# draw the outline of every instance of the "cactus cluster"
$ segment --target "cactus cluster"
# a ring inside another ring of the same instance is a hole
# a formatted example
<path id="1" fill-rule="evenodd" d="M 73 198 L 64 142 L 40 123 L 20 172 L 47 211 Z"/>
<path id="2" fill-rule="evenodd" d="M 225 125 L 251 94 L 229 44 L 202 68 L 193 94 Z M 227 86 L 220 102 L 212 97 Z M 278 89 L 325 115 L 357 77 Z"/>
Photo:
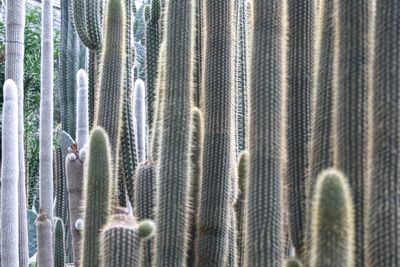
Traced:
<path id="1" fill-rule="evenodd" d="M 2 97 L 0 221 L 1 231 L 0 266 L 28 266 L 29 255 L 40 267 L 85 266 L 155 266 L 300 267 L 400 266 L 399 127 L 400 71 L 400 5 L 399 1 L 329 0 L 220 0 L 151 0 L 137 8 L 134 0 L 61 0 L 61 46 L 58 69 L 60 104 L 53 103 L 54 83 L 53 0 L 42 0 L 40 127 L 40 167 L 39 194 L 33 207 L 27 207 L 25 192 L 25 159 L 23 110 L 24 0 L 6 0 L 5 79 Z M 55 114 L 59 107 L 61 114 L 61 126 Z"/>

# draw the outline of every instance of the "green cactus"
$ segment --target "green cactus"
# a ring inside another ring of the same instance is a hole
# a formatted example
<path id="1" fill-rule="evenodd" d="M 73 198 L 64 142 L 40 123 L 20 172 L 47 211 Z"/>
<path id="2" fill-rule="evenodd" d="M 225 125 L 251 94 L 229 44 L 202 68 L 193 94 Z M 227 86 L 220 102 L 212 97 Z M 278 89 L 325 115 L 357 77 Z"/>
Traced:
<path id="1" fill-rule="evenodd" d="M 234 176 L 235 141 L 234 130 L 234 63 L 233 59 L 235 55 L 234 44 L 233 40 L 235 36 L 234 25 L 234 0 L 216 1 L 208 0 L 204 2 L 206 18 L 204 22 L 206 35 L 204 55 L 203 85 L 204 107 L 202 106 L 204 118 L 204 134 L 203 157 L 201 185 L 198 219 L 197 264 L 201 266 L 224 266 L 228 260 L 229 248 L 230 210 L 232 187 L 232 180 Z"/>
<path id="2" fill-rule="evenodd" d="M 106 132 L 100 127 L 95 127 L 92 131 L 90 139 L 88 161 L 85 174 L 83 203 L 84 209 L 84 222 L 85 226 L 82 235 L 83 239 L 81 247 L 81 266 L 99 266 L 99 248 L 98 244 L 99 240 L 99 232 L 106 222 L 111 205 L 111 199 L 113 195 L 112 166 L 110 145 Z"/>
<path id="3" fill-rule="evenodd" d="M 310 230 L 311 222 L 311 205 L 317 178 L 321 171 L 329 167 L 333 166 L 333 86 L 333 71 L 334 31 L 334 10 L 333 1 L 327 0 L 320 0 L 317 6 L 317 17 L 316 19 L 319 23 L 315 35 L 315 50 L 317 52 L 314 57 L 313 85 L 311 95 L 311 126 L 309 156 L 309 165 L 306 180 L 306 186 L 305 190 L 306 196 L 306 211 L 304 236 L 305 252 L 302 260 L 305 265 L 309 266 L 309 246 L 311 243 L 311 234 Z"/>
<path id="4" fill-rule="evenodd" d="M 47 216 L 46 212 L 41 208 L 38 215 L 36 222 L 37 236 L 37 256 L 36 254 L 37 262 L 38 267 L 53 267 L 54 265 L 53 245 L 52 232 L 52 222 Z M 11 266 L 13 265 L 8 265 Z"/>
<path id="5" fill-rule="evenodd" d="M 195 42 L 195 55 L 194 78 L 194 84 L 193 101 L 195 106 L 200 108 L 202 101 L 201 102 L 202 94 L 202 81 L 203 65 L 204 45 L 204 41 L 205 33 L 203 32 L 204 22 L 204 0 L 195 0 L 195 24 L 196 30 L 195 35 L 196 33 Z"/>
<path id="6" fill-rule="evenodd" d="M 283 78 L 281 65 L 283 30 L 283 15 L 284 1 L 280 0 L 269 1 L 255 0 L 252 6 L 252 50 L 251 67 L 249 112 L 250 116 L 249 127 L 249 169 L 245 200 L 246 235 L 245 266 L 258 266 L 281 267 L 283 263 L 283 222 L 281 168 L 282 149 L 280 145 L 282 122 L 282 84 Z"/>
<path id="7" fill-rule="evenodd" d="M 107 223 L 101 231 L 100 238 L 100 266 L 107 267 L 116 266 L 141 266 L 139 263 L 139 243 L 138 226 L 134 217 L 128 215 L 128 211 L 124 208 L 117 208 L 107 221 Z"/>
<path id="8" fill-rule="evenodd" d="M 337 40 L 334 53 L 337 64 L 337 70 L 334 75 L 334 121 L 335 125 L 334 146 L 334 154 L 335 166 L 343 172 L 349 179 L 355 210 L 356 222 L 355 231 L 356 235 L 355 243 L 356 249 L 355 266 L 365 266 L 365 228 L 363 219 L 366 215 L 366 208 L 364 207 L 368 158 L 368 121 L 370 73 L 370 43 L 371 21 L 373 16 L 372 9 L 373 3 L 369 1 L 358 0 L 354 1 L 336 0 L 335 4 L 338 11 L 335 24 L 335 30 L 337 34 Z"/>
<path id="9" fill-rule="evenodd" d="M 3 124 L 2 131 L 2 155 L 1 178 L 1 266 L 13 266 L 19 262 L 19 241 L 18 236 L 19 232 L 18 221 L 18 188 L 19 166 L 18 125 L 18 91 L 17 86 L 13 80 L 9 79 L 5 82 L 3 89 L 3 94 L 4 98 L 2 120 Z"/>
<path id="10" fill-rule="evenodd" d="M 133 214 L 139 221 L 147 219 L 152 219 L 153 221 L 155 216 L 154 212 L 156 192 L 156 181 L 155 177 L 156 173 L 156 164 L 152 162 L 144 162 L 139 164 L 136 171 L 135 182 L 135 200 L 133 203 Z M 144 267 L 148 267 L 152 266 L 152 253 L 154 246 L 154 241 L 150 239 L 141 241 L 140 247 L 141 253 L 140 263 L 139 265 Z"/>
<path id="11" fill-rule="evenodd" d="M 373 128 L 371 139 L 372 149 L 370 156 L 370 171 L 368 195 L 368 213 L 367 217 L 368 231 L 366 249 L 368 257 L 366 266 L 386 266 L 391 267 L 400 266 L 400 193 L 400 185 L 399 181 L 400 173 L 399 163 L 400 159 L 399 147 L 400 141 L 400 107 L 399 103 L 400 95 L 400 78 L 398 74 L 400 70 L 399 37 L 399 22 L 400 2 L 393 0 L 376 2 L 375 50 L 373 62 L 375 61 L 372 88 L 371 123 L 369 127 Z"/>
<path id="12" fill-rule="evenodd" d="M 284 176 L 285 182 L 287 185 L 288 221 L 291 240 L 298 256 L 301 257 L 304 251 L 305 203 L 305 182 L 308 164 L 309 164 L 308 151 L 308 145 L 310 133 L 311 101 L 311 93 L 313 78 L 312 74 L 314 59 L 314 50 L 313 52 L 314 39 L 315 1 L 311 0 L 300 1 L 290 0 L 288 3 L 288 14 L 289 18 L 288 23 L 288 85 L 286 110 L 287 114 L 286 140 L 287 146 L 287 157 Z"/>
<path id="13" fill-rule="evenodd" d="M 247 176 L 248 170 L 248 158 L 249 156 L 247 151 L 243 151 L 239 156 L 238 171 L 238 177 L 239 181 L 238 184 L 239 188 L 239 192 L 238 199 L 235 206 L 236 213 L 237 227 L 237 235 L 238 257 L 238 267 L 244 266 L 244 250 L 245 248 L 244 244 L 245 238 L 244 240 L 245 235 L 244 230 L 245 230 L 244 215 L 244 201 L 246 189 L 246 181 L 248 180 Z"/>
<path id="14" fill-rule="evenodd" d="M 354 266 L 354 214 L 352 198 L 347 178 L 341 173 L 334 169 L 329 169 L 322 172 L 317 180 L 316 191 L 312 205 L 311 246 L 310 267 L 328 267 L 332 266 L 341 267 L 345 267 Z"/>
<path id="15" fill-rule="evenodd" d="M 302 263 L 296 258 L 288 258 L 285 262 L 285 267 L 302 267 Z"/>
<path id="16" fill-rule="evenodd" d="M 154 266 L 183 266 L 186 261 L 188 224 L 188 213 L 190 165 L 191 107 L 192 87 L 193 53 L 194 43 L 193 36 L 194 8 L 191 0 L 169 0 L 167 6 L 166 15 L 165 52 L 165 79 L 162 86 L 164 90 L 162 100 L 162 111 L 160 137 L 159 167 L 157 181 L 157 189 L 156 212 L 157 232 L 155 236 L 155 252 Z"/>
<path id="17" fill-rule="evenodd" d="M 147 46 L 146 53 L 146 86 L 147 90 L 146 91 L 147 123 L 149 127 L 149 136 L 151 136 L 152 128 L 154 123 L 156 99 L 156 83 L 157 71 L 159 56 L 160 44 L 161 40 L 160 35 L 161 31 L 160 27 L 161 7 L 161 0 L 152 0 L 151 5 L 151 10 L 150 19 L 147 24 L 146 31 L 146 42 Z"/>
<path id="18" fill-rule="evenodd" d="M 64 229 L 64 225 L 62 219 L 58 218 L 55 217 L 54 224 L 54 267 L 64 267 L 65 261 L 65 242 Z"/>

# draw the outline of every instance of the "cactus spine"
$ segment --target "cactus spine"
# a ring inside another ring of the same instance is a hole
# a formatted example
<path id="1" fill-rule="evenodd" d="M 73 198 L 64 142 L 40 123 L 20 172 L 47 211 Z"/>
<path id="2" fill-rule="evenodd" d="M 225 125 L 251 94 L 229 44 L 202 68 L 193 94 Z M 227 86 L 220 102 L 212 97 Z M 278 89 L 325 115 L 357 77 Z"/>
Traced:
<path id="1" fill-rule="evenodd" d="M 36 221 L 37 235 L 37 267 L 53 267 L 54 265 L 53 251 L 52 232 L 52 224 L 51 220 L 47 218 L 46 212 L 41 208 Z"/>
<path id="2" fill-rule="evenodd" d="M 119 266 L 143 266 L 139 264 L 139 238 L 137 230 L 138 227 L 134 217 L 128 215 L 127 209 L 119 208 L 114 214 L 110 216 L 107 223 L 101 231 L 100 244 L 100 254 L 101 258 L 100 262 L 100 266 L 104 267 Z"/>
<path id="3" fill-rule="evenodd" d="M 400 70 L 400 40 L 398 35 L 400 24 L 399 16 L 400 6 L 400 1 L 389 0 L 384 2 L 376 1 L 375 51 L 373 60 L 375 65 L 372 88 L 372 116 L 371 127 L 373 127 L 371 161 L 369 183 L 369 199 L 367 253 L 369 266 L 400 266 L 400 193 L 400 155 L 399 151 L 400 139 L 400 107 L 399 103 L 400 95 L 400 78 L 399 74 Z"/>
<path id="4" fill-rule="evenodd" d="M 109 213 L 111 201 L 113 185 L 112 176 L 112 166 L 109 141 L 106 132 L 100 127 L 95 127 L 91 134 L 89 148 L 88 162 L 86 167 L 84 183 L 84 219 L 85 227 L 82 235 L 83 237 L 81 257 L 82 261 L 79 266 L 99 266 L 99 248 L 98 244 L 99 240 L 99 232 L 106 222 L 107 217 Z"/>
<path id="5" fill-rule="evenodd" d="M 17 131 L 18 133 L 18 91 L 17 86 L 13 80 L 8 79 L 5 83 L 3 89 L 4 102 L 3 106 L 2 125 L 2 156 L 1 179 L 1 266 L 13 266 L 18 263 L 19 255 L 18 203 L 18 191 L 19 169 L 19 148 Z"/>
<path id="6" fill-rule="evenodd" d="M 227 263 L 229 251 L 229 242 L 231 191 L 234 166 L 235 151 L 234 144 L 234 55 L 234 46 L 232 41 L 235 35 L 234 28 L 234 0 L 215 1 L 209 0 L 204 3 L 206 16 L 204 24 L 206 33 L 203 78 L 204 113 L 204 135 L 203 158 L 200 199 L 197 251 L 198 257 L 198 266 L 223 266 Z"/>
<path id="7" fill-rule="evenodd" d="M 347 179 L 339 172 L 333 169 L 329 169 L 322 172 L 317 180 L 315 198 L 312 205 L 312 218 L 311 235 L 312 239 L 311 250 L 311 267 L 327 267 L 331 266 L 344 267 L 349 267 L 354 265 L 353 261 L 354 245 L 354 215 L 352 198 Z"/>
<path id="8" fill-rule="evenodd" d="M 53 139 L 53 61 L 53 0 L 43 0 L 42 5 L 42 23 L 41 56 L 41 88 L 40 111 L 40 158 L 39 162 L 40 200 L 40 205 L 47 213 L 47 217 L 52 221 L 53 215 L 53 169 L 52 162 L 53 153 L 52 149 Z"/>
<path id="9" fill-rule="evenodd" d="M 59 218 L 55 218 L 55 223 L 54 221 L 55 226 L 54 233 L 54 267 L 64 267 L 65 261 L 65 244 L 64 229 L 64 225 L 62 219 Z"/>
<path id="10" fill-rule="evenodd" d="M 82 69 L 80 69 L 77 74 L 77 114 L 77 124 L 76 131 L 77 150 L 81 150 L 88 141 L 89 137 L 89 130 L 88 107 L 88 78 L 85 71 Z"/>
<path id="11" fill-rule="evenodd" d="M 23 84 L 24 52 L 24 38 L 25 16 L 25 0 L 6 0 L 6 18 L 5 55 L 5 79 L 11 79 L 15 81 L 18 91 L 18 125 L 19 167 L 18 190 L 18 210 L 26 210 L 25 167 L 24 130 L 24 88 Z M 27 230 L 27 220 L 24 212 L 19 212 L 18 222 L 19 226 L 19 266 L 27 266 L 29 257 L 28 249 Z"/>
<path id="12" fill-rule="evenodd" d="M 282 67 L 281 63 L 283 33 L 282 26 L 283 1 L 279 0 L 270 1 L 254 0 L 252 8 L 253 19 L 252 29 L 253 27 L 251 46 L 252 44 L 250 94 L 249 169 L 245 200 L 246 236 L 245 266 L 260 266 L 281 267 L 283 263 L 282 204 L 282 187 L 280 178 L 281 138 L 282 104 Z"/>
<path id="13" fill-rule="evenodd" d="M 136 172 L 135 183 L 136 183 L 135 190 L 134 212 L 134 216 L 140 221 L 147 219 L 154 219 L 154 212 L 156 193 L 156 187 L 155 189 L 156 181 L 155 177 L 156 173 L 156 167 L 155 163 L 151 162 L 144 162 L 139 165 Z M 150 239 L 140 241 L 140 249 L 141 253 L 140 262 L 139 266 L 146 267 L 152 267 L 152 253 L 154 246 L 154 241 Z"/>
<path id="14" fill-rule="evenodd" d="M 183 266 L 186 261 L 187 244 L 186 239 L 188 228 L 187 223 L 190 165 L 191 114 L 190 114 L 192 91 L 193 36 L 194 8 L 191 0 L 180 1 L 176 0 L 169 0 L 167 6 L 166 14 L 165 53 L 165 79 L 162 86 L 163 91 L 162 107 L 161 130 L 158 176 L 157 181 L 156 219 L 157 225 L 157 232 L 155 238 L 155 266 Z"/>
<path id="15" fill-rule="evenodd" d="M 314 55 L 313 47 L 314 43 L 314 20 L 316 7 L 313 0 L 298 1 L 294 0 L 288 1 L 288 14 L 289 18 L 288 25 L 288 75 L 287 80 L 288 84 L 287 105 L 287 128 L 286 133 L 287 153 L 286 170 L 284 174 L 288 189 L 287 196 L 289 219 L 289 228 L 291 239 L 298 255 L 301 256 L 304 251 L 305 204 L 305 178 L 309 161 L 308 156 L 308 145 L 311 127 L 310 128 L 311 106 L 311 92 L 313 79 L 312 75 Z"/>
<path id="16" fill-rule="evenodd" d="M 311 234 L 310 230 L 311 222 L 311 205 L 317 178 L 321 171 L 329 167 L 333 166 L 333 106 L 333 60 L 334 38 L 334 12 L 333 1 L 327 0 L 320 0 L 317 5 L 317 17 L 315 21 L 319 21 L 315 36 L 313 83 L 311 95 L 311 128 L 309 158 L 309 171 L 306 178 L 306 212 L 305 237 L 306 251 L 303 258 L 303 263 L 307 266 L 309 263 L 309 244 L 311 244 Z"/>
<path id="17" fill-rule="evenodd" d="M 145 86 L 144 82 L 140 79 L 135 82 L 134 103 L 135 124 L 136 136 L 135 134 L 136 144 L 136 152 L 139 163 L 145 161 L 146 157 L 146 124 L 145 101 Z"/>

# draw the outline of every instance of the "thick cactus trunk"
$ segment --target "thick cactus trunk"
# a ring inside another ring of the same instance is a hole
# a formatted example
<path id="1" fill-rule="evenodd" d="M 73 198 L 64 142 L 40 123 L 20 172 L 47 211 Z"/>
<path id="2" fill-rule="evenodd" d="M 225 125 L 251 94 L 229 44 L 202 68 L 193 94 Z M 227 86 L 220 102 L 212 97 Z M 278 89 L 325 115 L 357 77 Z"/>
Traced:
<path id="1" fill-rule="evenodd" d="M 19 261 L 19 244 L 18 213 L 18 194 L 19 162 L 18 127 L 18 91 L 17 86 L 13 80 L 6 80 L 3 92 L 4 101 L 3 105 L 2 124 L 2 157 L 1 180 L 1 266 L 14 266 Z M 26 214 L 24 209 L 24 214 Z"/>
<path id="2" fill-rule="evenodd" d="M 36 221 L 37 235 L 37 267 L 54 267 L 53 243 L 52 228 L 52 222 L 47 216 L 46 212 L 41 208 Z M 13 266 L 12 264 L 8 266 Z"/>
<path id="3" fill-rule="evenodd" d="M 391 267 L 400 266 L 400 214 L 399 210 L 400 204 L 400 109 L 399 101 L 400 97 L 400 33 L 400 2 L 395 0 L 376 2 L 376 16 L 374 66 L 374 77 L 372 86 L 372 120 L 370 125 L 373 129 L 372 138 L 372 146 L 369 195 L 368 229 L 369 234 L 367 246 L 368 266 L 386 266 Z"/>
<path id="4" fill-rule="evenodd" d="M 288 75 L 287 80 L 288 84 L 287 105 L 287 125 L 286 130 L 287 158 L 284 175 L 288 190 L 287 195 L 289 218 L 289 229 L 291 239 L 298 255 L 301 256 L 304 251 L 305 206 L 305 179 L 309 162 L 308 155 L 308 145 L 311 128 L 311 101 L 312 77 L 314 54 L 313 48 L 314 42 L 314 20 L 316 8 L 313 0 L 298 1 L 296 0 L 288 0 L 288 7 Z"/>
<path id="5" fill-rule="evenodd" d="M 209 0 L 205 2 L 205 30 L 206 34 L 203 72 L 202 76 L 203 82 L 204 110 L 204 134 L 203 161 L 198 219 L 198 240 L 197 244 L 198 266 L 226 266 L 229 254 L 229 245 L 231 186 L 234 173 L 235 152 L 234 115 L 234 45 L 232 41 L 235 37 L 234 26 L 234 0 L 217 1 Z"/>
<path id="6" fill-rule="evenodd" d="M 53 52 L 54 48 L 53 41 L 53 0 L 44 0 L 42 3 L 42 23 L 41 58 L 41 89 L 40 112 L 40 158 L 39 162 L 40 200 L 40 207 L 44 209 L 47 213 L 47 216 L 51 221 L 53 217 L 53 162 L 53 102 Z"/>
<path id="7" fill-rule="evenodd" d="M 18 190 L 18 210 L 23 211 L 27 210 L 26 199 L 25 174 L 24 129 L 24 114 L 23 110 L 24 104 L 23 67 L 24 53 L 24 38 L 25 16 L 25 0 L 6 0 L 6 31 L 5 42 L 6 46 L 5 57 L 6 61 L 5 66 L 5 79 L 11 79 L 15 81 L 18 89 L 18 139 L 19 167 Z M 19 262 L 20 266 L 27 266 L 29 257 L 28 247 L 27 221 L 25 212 L 20 212 L 19 213 L 18 223 L 19 225 Z"/>
<path id="8" fill-rule="evenodd" d="M 282 28 L 283 20 L 283 0 L 277 0 L 271 1 L 255 0 L 252 7 L 253 16 L 251 50 L 250 108 L 249 151 L 249 169 L 245 201 L 246 235 L 245 266 L 258 266 L 281 267 L 283 263 L 283 239 L 282 228 L 283 224 L 281 168 L 280 163 L 282 154 L 281 147 L 282 111 L 282 96 L 283 92 L 282 81 L 282 48 L 283 32 Z"/>
<path id="9" fill-rule="evenodd" d="M 186 239 L 188 228 L 187 220 L 190 168 L 191 100 L 192 94 L 193 48 L 194 41 L 193 36 L 194 8 L 191 0 L 170 0 L 167 4 L 166 14 L 165 51 L 165 74 L 162 87 L 164 90 L 162 100 L 162 108 L 160 144 L 159 165 L 157 183 L 156 217 L 157 225 L 157 232 L 155 238 L 155 261 L 154 266 L 184 266 L 186 259 L 187 244 Z"/>

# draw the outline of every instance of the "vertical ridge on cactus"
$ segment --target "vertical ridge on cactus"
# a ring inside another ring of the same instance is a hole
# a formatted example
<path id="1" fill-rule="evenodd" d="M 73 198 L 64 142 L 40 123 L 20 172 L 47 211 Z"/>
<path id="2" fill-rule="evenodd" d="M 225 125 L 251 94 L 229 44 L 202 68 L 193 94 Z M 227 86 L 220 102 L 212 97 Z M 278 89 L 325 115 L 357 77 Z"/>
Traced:
<path id="1" fill-rule="evenodd" d="M 347 178 L 341 173 L 333 169 L 329 169 L 322 172 L 317 180 L 315 197 L 312 204 L 311 251 L 310 267 L 329 267 L 331 266 L 342 267 L 354 266 L 354 210 L 352 198 Z"/>
<path id="2" fill-rule="evenodd" d="M 15 81 L 18 91 L 18 133 L 19 167 L 18 190 L 18 210 L 26 210 L 25 167 L 24 126 L 24 87 L 23 83 L 24 77 L 23 71 L 24 67 L 24 38 L 25 16 L 25 0 L 6 0 L 6 12 L 5 17 L 6 23 L 5 32 L 5 70 L 4 75 L 5 80 L 10 79 Z M 27 221 L 26 214 L 20 211 L 18 220 L 19 228 L 19 263 L 22 267 L 28 265 L 29 254 L 28 250 L 27 229 Z"/>
<path id="3" fill-rule="evenodd" d="M 135 136 L 136 144 L 136 153 L 138 161 L 142 162 L 146 160 L 146 148 L 147 150 L 146 141 L 146 118 L 145 95 L 145 85 L 142 79 L 138 79 L 135 83 L 135 88 L 133 101 L 134 101 L 135 128 L 136 132 Z"/>
<path id="4" fill-rule="evenodd" d="M 233 41 L 235 36 L 234 29 L 234 0 L 215 1 L 209 0 L 204 2 L 205 12 L 205 29 L 206 35 L 202 79 L 204 102 L 202 106 L 204 118 L 204 135 L 202 177 L 200 184 L 200 191 L 198 221 L 197 266 L 223 266 L 227 263 L 229 252 L 230 206 L 232 193 L 231 188 L 234 170 L 235 149 L 234 144 L 234 59 L 235 54 Z"/>
<path id="5" fill-rule="evenodd" d="M 65 242 L 64 225 L 62 219 L 58 218 L 55 217 L 54 224 L 54 267 L 65 267 Z"/>
<path id="6" fill-rule="evenodd" d="M 194 41 L 193 37 L 194 8 L 192 0 L 170 0 L 167 4 L 165 26 L 166 31 L 164 35 L 165 47 L 165 74 L 162 87 L 164 89 L 162 103 L 162 115 L 161 119 L 159 165 L 157 173 L 157 185 L 156 214 L 157 230 L 155 236 L 155 253 L 154 266 L 166 267 L 171 266 L 183 266 L 186 261 L 188 226 L 188 196 L 190 188 L 189 180 L 190 172 L 191 102 L 192 93 L 193 49 Z"/>
<path id="7" fill-rule="evenodd" d="M 1 266 L 12 266 L 19 262 L 19 248 L 18 207 L 18 191 L 19 169 L 19 154 L 18 131 L 18 91 L 17 86 L 13 80 L 7 79 L 3 87 L 3 96 L 2 129 L 2 155 L 1 178 Z"/>
<path id="8" fill-rule="evenodd" d="M 53 67 L 53 51 L 54 47 L 53 42 L 53 0 L 43 0 L 42 5 L 42 28 L 41 51 L 41 82 L 40 115 L 40 157 L 39 164 L 40 198 L 40 206 L 47 212 L 47 216 L 51 221 L 53 217 L 53 169 L 52 162 L 53 153 L 52 149 L 53 139 Z"/>
<path id="9" fill-rule="evenodd" d="M 282 108 L 283 90 L 282 84 L 283 80 L 282 56 L 283 30 L 283 1 L 279 0 L 270 1 L 254 0 L 252 7 L 252 28 L 250 80 L 250 93 L 249 150 L 249 167 L 245 199 L 246 235 L 245 266 L 258 266 L 281 267 L 283 263 L 283 235 L 282 231 L 283 223 L 281 171 L 280 161 L 283 154 L 281 147 Z"/>
<path id="10" fill-rule="evenodd" d="M 238 260 L 238 266 L 240 267 L 244 266 L 245 235 L 244 231 L 245 231 L 244 205 L 244 201 L 246 189 L 246 183 L 248 179 L 247 172 L 248 174 L 248 166 L 249 162 L 248 161 L 249 155 L 247 150 L 241 153 L 239 157 L 238 170 L 238 185 L 239 189 L 238 199 L 235 206 L 237 219 L 237 228 Z"/>
<path id="11" fill-rule="evenodd" d="M 309 162 L 308 155 L 308 145 L 311 128 L 310 122 L 311 112 L 311 91 L 313 79 L 312 75 L 314 55 L 313 47 L 315 26 L 314 22 L 316 8 L 313 0 L 300 1 L 290 0 L 288 3 L 288 69 L 287 120 L 286 135 L 287 151 L 286 170 L 284 174 L 287 185 L 287 195 L 289 218 L 289 228 L 291 239 L 298 255 L 300 258 L 304 250 L 305 207 L 305 179 Z"/>
<path id="12" fill-rule="evenodd" d="M 47 213 L 41 208 L 38 215 L 36 222 L 37 234 L 37 263 L 38 267 L 53 267 L 54 265 L 53 245 L 52 230 L 52 221 L 47 217 Z M 8 265 L 11 266 L 13 265 Z"/>
<path id="13" fill-rule="evenodd" d="M 369 126 L 373 127 L 371 139 L 372 149 L 371 153 L 368 203 L 369 210 L 367 220 L 368 224 L 367 251 L 368 259 L 366 263 L 370 266 L 400 266 L 400 161 L 400 107 L 399 103 L 400 95 L 400 40 L 399 36 L 400 24 L 400 5 L 399 1 L 376 1 L 376 14 L 374 59 L 374 70 L 372 88 L 372 119 Z"/>

